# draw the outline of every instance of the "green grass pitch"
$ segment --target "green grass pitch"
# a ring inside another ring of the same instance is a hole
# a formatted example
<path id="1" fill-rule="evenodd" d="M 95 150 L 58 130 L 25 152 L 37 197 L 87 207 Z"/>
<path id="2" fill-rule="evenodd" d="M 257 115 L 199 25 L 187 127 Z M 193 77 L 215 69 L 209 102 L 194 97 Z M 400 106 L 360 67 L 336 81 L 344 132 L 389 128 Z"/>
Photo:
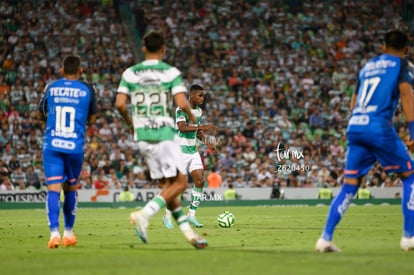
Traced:
<path id="1" fill-rule="evenodd" d="M 128 220 L 129 213 L 135 209 L 83 208 L 78 209 L 75 231 L 78 239 L 78 246 L 69 248 L 47 249 L 49 235 L 45 210 L 0 210 L 0 274 L 181 274 L 349 274 L 412 274 L 414 266 L 414 253 L 404 252 L 399 249 L 402 226 L 400 206 L 355 206 L 350 208 L 336 231 L 335 242 L 344 252 L 337 254 L 319 254 L 314 251 L 314 245 L 321 232 L 329 207 L 302 206 L 276 207 L 199 207 L 198 219 L 206 226 L 195 230 L 209 241 L 209 247 L 204 250 L 196 250 L 186 242 L 177 227 L 173 229 L 165 229 L 161 223 L 162 211 L 152 218 L 148 233 L 150 242 L 146 245 L 140 242 Z M 236 223 L 232 228 L 219 228 L 215 217 L 224 210 L 229 210 L 235 215 Z"/>

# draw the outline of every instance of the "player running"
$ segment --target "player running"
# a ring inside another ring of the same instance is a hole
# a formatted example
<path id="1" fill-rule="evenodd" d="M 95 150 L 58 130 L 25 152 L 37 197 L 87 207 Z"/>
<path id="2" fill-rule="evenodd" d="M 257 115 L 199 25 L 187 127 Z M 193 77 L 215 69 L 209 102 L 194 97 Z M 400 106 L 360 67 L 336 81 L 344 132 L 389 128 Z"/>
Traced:
<path id="1" fill-rule="evenodd" d="M 130 221 L 135 227 L 137 235 L 144 243 L 148 242 L 147 230 L 149 219 L 164 207 L 170 209 L 175 220 L 186 239 L 197 249 L 205 248 L 208 244 L 206 240 L 196 234 L 191 227 L 177 197 L 187 188 L 188 183 L 184 163 L 179 145 L 174 141 L 175 135 L 175 126 L 172 112 L 172 97 L 175 102 L 188 116 L 190 121 L 195 122 L 196 118 L 192 113 L 186 95 L 187 90 L 183 83 L 180 71 L 176 68 L 161 61 L 166 50 L 166 42 L 162 32 L 153 30 L 146 34 L 143 39 L 143 51 L 145 55 L 144 61 L 131 67 L 124 71 L 118 89 L 115 106 L 134 135 L 134 140 L 137 141 L 139 150 L 144 157 L 149 168 L 152 180 L 159 180 L 162 190 L 155 198 L 150 201 L 139 211 L 131 212 Z M 130 99 L 132 107 L 132 121 L 129 114 L 127 104 Z"/>

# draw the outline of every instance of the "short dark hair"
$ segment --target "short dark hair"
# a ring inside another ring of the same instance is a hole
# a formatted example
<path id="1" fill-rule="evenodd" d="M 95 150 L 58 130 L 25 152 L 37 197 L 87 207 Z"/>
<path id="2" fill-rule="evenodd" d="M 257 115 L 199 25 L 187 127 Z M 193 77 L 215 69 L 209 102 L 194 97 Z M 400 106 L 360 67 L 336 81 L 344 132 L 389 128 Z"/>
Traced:
<path id="1" fill-rule="evenodd" d="M 144 45 L 148 51 L 152 53 L 157 52 L 165 45 L 165 40 L 164 33 L 160 30 L 153 30 L 144 35 L 143 39 Z"/>
<path id="2" fill-rule="evenodd" d="M 63 68 L 64 74 L 69 75 L 73 75 L 77 73 L 80 67 L 80 59 L 78 56 L 74 55 L 69 55 L 65 57 L 63 61 Z"/>
<path id="3" fill-rule="evenodd" d="M 202 86 L 197 84 L 193 84 L 190 88 L 190 92 L 201 91 L 203 91 L 204 90 Z"/>
<path id="4" fill-rule="evenodd" d="M 387 32 L 384 37 L 385 46 L 399 51 L 404 50 L 408 45 L 409 44 L 408 37 L 406 34 L 399 30 L 393 30 L 388 32 Z"/>

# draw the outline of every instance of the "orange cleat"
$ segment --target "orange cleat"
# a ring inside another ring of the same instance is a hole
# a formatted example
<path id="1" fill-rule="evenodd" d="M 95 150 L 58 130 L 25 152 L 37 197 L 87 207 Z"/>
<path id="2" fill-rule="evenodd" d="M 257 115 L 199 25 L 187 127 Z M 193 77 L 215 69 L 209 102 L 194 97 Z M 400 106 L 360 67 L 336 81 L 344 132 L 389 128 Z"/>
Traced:
<path id="1" fill-rule="evenodd" d="M 77 240 L 75 236 L 74 235 L 71 237 L 64 236 L 62 240 L 62 245 L 66 247 L 75 246 L 77 244 Z"/>
<path id="2" fill-rule="evenodd" d="M 50 249 L 55 248 L 59 248 L 60 244 L 60 238 L 58 236 L 54 236 L 56 237 L 51 238 L 48 243 L 48 248 Z"/>

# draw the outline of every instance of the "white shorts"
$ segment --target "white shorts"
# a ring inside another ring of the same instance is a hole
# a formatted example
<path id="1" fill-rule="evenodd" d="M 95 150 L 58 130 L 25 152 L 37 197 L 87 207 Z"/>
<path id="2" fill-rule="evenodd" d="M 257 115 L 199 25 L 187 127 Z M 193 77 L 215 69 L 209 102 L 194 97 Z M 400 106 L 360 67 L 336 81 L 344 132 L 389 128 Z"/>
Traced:
<path id="1" fill-rule="evenodd" d="M 138 148 L 141 153 L 144 157 L 149 168 L 151 177 L 153 179 L 157 179 L 168 178 L 177 176 L 177 170 L 184 175 L 186 175 L 185 165 L 183 160 L 180 146 L 176 142 L 172 141 L 164 141 L 157 143 L 150 143 L 143 141 L 138 141 Z"/>
<path id="2" fill-rule="evenodd" d="M 197 170 L 202 170 L 204 169 L 202 161 L 199 153 L 197 152 L 198 153 L 188 154 L 183 153 L 184 164 L 187 171 L 191 174 L 192 171 Z"/>

